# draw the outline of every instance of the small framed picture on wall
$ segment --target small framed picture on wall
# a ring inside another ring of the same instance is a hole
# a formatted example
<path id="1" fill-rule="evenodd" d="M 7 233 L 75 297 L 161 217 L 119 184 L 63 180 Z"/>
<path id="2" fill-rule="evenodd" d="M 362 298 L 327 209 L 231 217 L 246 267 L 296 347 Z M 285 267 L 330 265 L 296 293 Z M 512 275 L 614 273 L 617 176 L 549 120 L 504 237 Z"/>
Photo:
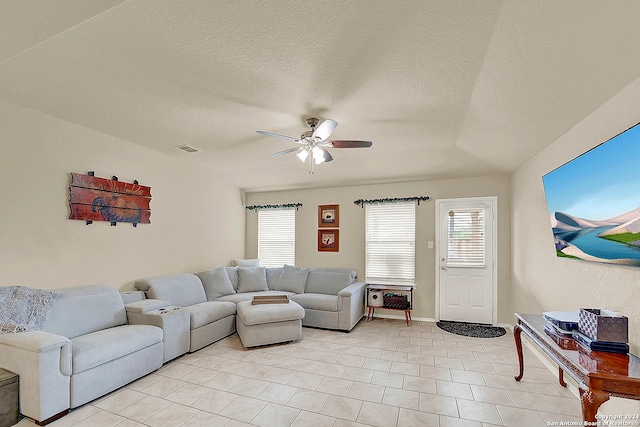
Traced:
<path id="1" fill-rule="evenodd" d="M 339 252 L 339 229 L 326 229 L 324 230 L 318 230 L 318 251 Z"/>
<path id="2" fill-rule="evenodd" d="M 318 227 L 339 227 L 339 205 L 318 205 Z"/>

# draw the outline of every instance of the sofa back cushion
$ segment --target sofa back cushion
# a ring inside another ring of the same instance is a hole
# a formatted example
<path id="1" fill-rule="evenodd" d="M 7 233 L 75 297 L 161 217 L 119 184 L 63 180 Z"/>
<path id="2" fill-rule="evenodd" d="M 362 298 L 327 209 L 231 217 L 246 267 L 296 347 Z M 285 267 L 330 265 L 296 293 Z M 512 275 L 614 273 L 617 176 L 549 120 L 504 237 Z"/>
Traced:
<path id="1" fill-rule="evenodd" d="M 276 285 L 281 273 L 282 273 L 283 269 L 283 267 L 266 267 L 265 270 L 266 273 L 267 283 L 269 290 L 276 290 Z"/>
<path id="2" fill-rule="evenodd" d="M 341 290 L 355 281 L 356 273 L 354 270 L 344 269 L 316 268 L 309 271 L 305 289 L 305 293 L 315 293 L 331 295 L 337 295 Z"/>
<path id="3" fill-rule="evenodd" d="M 310 270 L 307 268 L 302 268 L 293 266 L 285 265 L 277 281 L 275 290 L 293 292 L 297 294 L 305 293 L 305 288 L 308 276 Z"/>
<path id="4" fill-rule="evenodd" d="M 266 272 L 264 267 L 238 267 L 238 287 L 237 292 L 241 293 L 248 292 L 267 291 L 269 290 L 266 278 Z"/>
<path id="5" fill-rule="evenodd" d="M 194 274 L 186 273 L 181 273 L 177 274 L 160 276 L 142 279 L 137 280 L 134 285 L 137 289 L 145 292 L 148 298 L 158 299 L 170 301 L 172 305 L 184 307 L 208 301 L 207 300 L 203 285 L 199 277 Z"/>
<path id="6" fill-rule="evenodd" d="M 44 326 L 43 331 L 61 335 L 71 339 L 83 335 L 105 329 L 126 324 L 127 319 L 124 304 L 119 292 L 113 287 L 101 285 L 94 285 L 57 289 L 61 294 L 55 303 Z"/>
<path id="7" fill-rule="evenodd" d="M 207 300 L 210 301 L 225 295 L 235 294 L 236 292 L 224 267 L 220 267 L 215 269 L 204 271 L 196 274 L 200 279 L 204 287 Z"/>
<path id="8" fill-rule="evenodd" d="M 238 267 L 234 266 L 235 267 L 224 267 L 230 279 L 232 285 L 235 291 L 236 290 L 237 292 L 238 282 L 238 272 L 237 274 Z"/>

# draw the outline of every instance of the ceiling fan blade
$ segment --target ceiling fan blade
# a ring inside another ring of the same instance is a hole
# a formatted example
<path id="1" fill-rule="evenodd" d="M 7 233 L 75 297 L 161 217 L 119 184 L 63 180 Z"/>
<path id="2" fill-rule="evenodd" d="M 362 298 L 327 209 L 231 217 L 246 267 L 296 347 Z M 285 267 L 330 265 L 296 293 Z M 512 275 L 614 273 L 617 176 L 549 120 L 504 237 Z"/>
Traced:
<path id="1" fill-rule="evenodd" d="M 284 139 L 291 140 L 297 142 L 299 141 L 296 138 L 284 135 L 266 131 L 260 130 L 256 131 L 256 132 L 263 135 L 275 137 Z"/>
<path id="2" fill-rule="evenodd" d="M 338 125 L 336 121 L 329 119 L 325 119 L 320 125 L 316 127 L 312 135 L 313 138 L 319 138 L 319 141 L 323 141 L 327 139 Z"/>
<path id="3" fill-rule="evenodd" d="M 334 140 L 330 142 L 330 146 L 334 148 L 368 148 L 372 146 L 372 141 L 348 140 Z"/>
<path id="4" fill-rule="evenodd" d="M 282 151 L 271 154 L 271 156 L 277 156 L 294 152 L 300 150 L 300 148 L 298 147 L 293 147 L 295 148 L 290 148 Z"/>

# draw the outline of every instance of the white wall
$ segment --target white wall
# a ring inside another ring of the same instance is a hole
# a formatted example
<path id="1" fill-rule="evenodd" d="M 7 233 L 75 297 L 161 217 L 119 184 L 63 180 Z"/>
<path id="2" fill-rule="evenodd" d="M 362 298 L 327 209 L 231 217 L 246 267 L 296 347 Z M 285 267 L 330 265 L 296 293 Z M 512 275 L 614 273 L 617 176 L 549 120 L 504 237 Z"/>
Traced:
<path id="1" fill-rule="evenodd" d="M 218 265 L 228 265 L 231 259 L 244 255 L 244 211 L 240 190 L 221 181 L 213 170 L 178 157 L 173 157 L 6 102 L 0 102 L 0 181 L 2 186 L 0 208 L 0 286 L 19 284 L 42 288 L 52 288 L 91 284 L 106 284 L 121 289 L 129 289 L 136 278 L 169 273 L 198 271 Z M 108 178 L 115 174 L 122 181 L 131 182 L 135 179 L 151 188 L 151 224 L 133 225 L 121 223 L 114 227 L 105 222 L 95 222 L 89 226 L 82 221 L 68 219 L 70 172 L 84 173 L 93 169 L 96 176 Z"/>
<path id="2" fill-rule="evenodd" d="M 512 287 L 514 312 L 537 313 L 550 310 L 574 311 L 582 307 L 613 309 L 629 317 L 629 336 L 631 351 L 638 355 L 640 351 L 640 305 L 637 300 L 640 293 L 640 268 L 595 263 L 556 257 L 542 182 L 543 175 L 630 127 L 640 121 L 640 79 L 637 79 L 513 174 L 512 179 L 512 262 L 513 266 Z M 603 413 L 640 413 L 640 403 L 619 400 L 603 405 Z"/>
<path id="3" fill-rule="evenodd" d="M 258 205 L 288 203 L 304 203 L 296 215 L 296 265 L 307 267 L 342 267 L 356 269 L 360 278 L 364 278 L 364 240 L 365 224 L 364 209 L 354 204 L 353 200 L 419 196 L 429 196 L 431 200 L 421 203 L 416 210 L 416 283 L 419 289 L 414 292 L 414 308 L 413 317 L 431 319 L 435 318 L 435 249 L 428 249 L 428 241 L 435 241 L 435 199 L 486 196 L 498 196 L 499 225 L 498 236 L 498 322 L 511 322 L 513 318 L 510 302 L 509 280 L 510 276 L 510 224 L 509 220 L 510 202 L 509 177 L 505 176 L 473 178 L 425 181 L 402 183 L 292 191 L 252 193 L 246 195 L 246 205 Z M 339 252 L 317 252 L 317 213 L 318 205 L 338 204 L 340 208 L 340 237 Z M 247 258 L 257 257 L 257 212 L 246 210 L 246 238 Z M 398 312 L 386 312 L 392 316 Z"/>

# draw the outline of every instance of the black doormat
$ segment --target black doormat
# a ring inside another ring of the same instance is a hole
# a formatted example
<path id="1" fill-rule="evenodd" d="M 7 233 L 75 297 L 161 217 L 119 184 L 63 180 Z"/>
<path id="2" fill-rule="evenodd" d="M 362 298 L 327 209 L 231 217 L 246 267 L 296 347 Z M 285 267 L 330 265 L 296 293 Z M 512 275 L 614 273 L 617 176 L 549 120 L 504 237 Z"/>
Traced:
<path id="1" fill-rule="evenodd" d="M 495 327 L 490 325 L 474 323 L 447 321 L 437 321 L 437 326 L 441 329 L 454 334 L 472 337 L 487 338 L 492 338 L 499 337 L 506 334 L 506 330 L 501 327 Z"/>

